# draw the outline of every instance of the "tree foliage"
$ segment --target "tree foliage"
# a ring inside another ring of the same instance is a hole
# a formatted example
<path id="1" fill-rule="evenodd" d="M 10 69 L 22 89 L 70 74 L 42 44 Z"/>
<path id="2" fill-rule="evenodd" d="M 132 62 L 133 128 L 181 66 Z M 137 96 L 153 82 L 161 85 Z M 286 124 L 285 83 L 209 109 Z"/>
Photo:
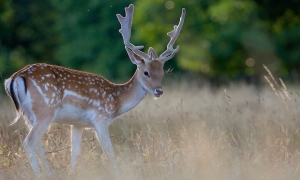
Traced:
<path id="1" fill-rule="evenodd" d="M 286 3 L 283 0 L 278 4 L 273 1 L 263 1 L 259 2 L 251 0 L 236 1 L 228 0 L 203 0 L 199 1 L 193 0 L 180 1 L 182 0 L 165 1 L 155 0 L 154 6 L 152 1 L 138 1 L 137 3 L 140 7 L 138 19 L 139 29 L 139 38 L 144 39 L 151 44 L 156 44 L 159 49 L 163 49 L 162 45 L 166 42 L 162 36 L 165 27 L 168 27 L 165 22 L 171 22 L 179 17 L 180 8 L 185 7 L 187 11 L 186 21 L 178 42 L 182 47 L 177 57 L 179 69 L 184 69 L 200 73 L 210 77 L 218 77 L 222 76 L 231 77 L 256 77 L 258 81 L 262 68 L 261 64 L 267 64 L 282 72 L 286 71 L 288 72 L 298 68 L 300 64 L 299 37 L 300 33 L 299 22 L 299 1 Z M 150 15 L 153 20 L 149 25 L 143 26 L 142 21 Z M 172 7 L 168 7 L 171 1 Z M 279 65 L 283 64 L 284 68 Z"/>
<path id="2" fill-rule="evenodd" d="M 129 2 L 121 0 L 111 1 L 100 1 L 96 0 L 88 1 L 77 1 L 74 5 L 74 2 L 69 0 L 62 3 L 54 1 L 55 8 L 56 8 L 60 17 L 57 21 L 56 26 L 59 30 L 60 34 L 60 42 L 55 53 L 55 57 L 62 65 L 78 69 L 84 69 L 93 72 L 102 74 L 110 78 L 115 78 L 124 76 L 128 77 L 128 74 L 134 70 L 134 66 L 129 63 L 123 43 L 121 34 L 119 33 L 120 25 L 116 17 L 116 14 L 122 12 L 125 6 L 128 6 Z"/>
<path id="3" fill-rule="evenodd" d="M 241 78 L 250 77 L 259 77 L 261 73 L 261 64 L 265 64 L 287 76 L 298 77 L 300 65 L 300 4 L 299 0 L 288 1 L 280 0 L 275 2 L 270 0 L 171 0 L 133 1 L 127 0 L 105 1 L 92 0 L 88 1 L 52 0 L 39 1 L 35 0 L 5 0 L 0 2 L 0 73 L 2 80 L 29 63 L 43 62 L 60 65 L 81 70 L 98 73 L 110 79 L 127 79 L 134 71 L 135 67 L 128 59 L 121 36 L 119 32 L 120 25 L 115 15 L 119 13 L 124 15 L 124 8 L 131 3 L 135 3 L 135 11 L 132 31 L 132 43 L 139 45 L 145 45 L 145 49 L 151 46 L 159 53 L 163 52 L 170 38 L 165 34 L 173 29 L 173 25 L 178 24 L 181 12 L 181 8 L 185 7 L 187 11 L 185 23 L 176 44 L 180 45 L 180 51 L 166 66 L 172 66 L 179 71 L 188 71 L 212 78 L 219 77 Z"/>
<path id="4" fill-rule="evenodd" d="M 55 10 L 49 1 L 42 2 L 37 0 L 28 0 L 20 1 L 6 0 L 1 2 L 0 19 L 0 72 L 2 76 L 7 77 L 14 71 L 19 69 L 29 63 L 40 61 L 50 62 L 52 60 L 56 62 L 53 54 L 58 44 L 58 34 L 54 26 L 56 18 Z"/>

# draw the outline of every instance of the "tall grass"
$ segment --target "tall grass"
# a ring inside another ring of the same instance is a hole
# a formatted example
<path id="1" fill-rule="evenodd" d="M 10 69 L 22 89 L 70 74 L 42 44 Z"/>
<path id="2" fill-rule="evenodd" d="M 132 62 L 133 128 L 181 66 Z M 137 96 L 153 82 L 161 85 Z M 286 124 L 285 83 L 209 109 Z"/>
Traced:
<path id="1" fill-rule="evenodd" d="M 273 89 L 268 86 L 260 88 L 240 84 L 214 90 L 207 87 L 200 87 L 192 83 L 182 82 L 167 85 L 164 96 L 157 100 L 148 96 L 134 109 L 116 120 L 110 127 L 110 133 L 121 174 L 123 179 L 207 179 L 238 180 L 242 179 L 271 180 L 300 179 L 300 116 L 299 109 L 300 95 L 296 87 L 285 87 L 288 95 L 280 96 L 275 94 Z M 48 159 L 57 179 L 110 179 L 110 175 L 105 156 L 91 129 L 87 129 L 83 134 L 82 150 L 75 172 L 68 174 L 68 169 L 70 165 L 70 128 L 66 125 L 52 125 L 42 139 L 46 150 Z M 23 120 L 12 126 L 8 127 L 9 122 L 13 120 L 15 115 L 11 101 L 6 97 L 1 97 L 0 128 L 0 179 L 30 179 L 34 178 L 26 153 L 23 147 L 22 142 L 27 133 Z"/>

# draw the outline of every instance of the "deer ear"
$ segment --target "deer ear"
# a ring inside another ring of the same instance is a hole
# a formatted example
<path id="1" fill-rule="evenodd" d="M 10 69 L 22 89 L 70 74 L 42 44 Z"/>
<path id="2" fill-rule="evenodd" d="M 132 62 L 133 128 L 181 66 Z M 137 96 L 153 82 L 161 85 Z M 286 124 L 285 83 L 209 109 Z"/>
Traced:
<path id="1" fill-rule="evenodd" d="M 150 60 L 157 59 L 158 57 L 155 51 L 151 46 L 148 50 L 148 53 L 150 57 Z"/>
<path id="2" fill-rule="evenodd" d="M 143 59 L 135 54 L 135 53 L 125 46 L 125 48 L 127 52 L 129 57 L 133 64 L 135 64 L 139 67 L 143 61 Z"/>

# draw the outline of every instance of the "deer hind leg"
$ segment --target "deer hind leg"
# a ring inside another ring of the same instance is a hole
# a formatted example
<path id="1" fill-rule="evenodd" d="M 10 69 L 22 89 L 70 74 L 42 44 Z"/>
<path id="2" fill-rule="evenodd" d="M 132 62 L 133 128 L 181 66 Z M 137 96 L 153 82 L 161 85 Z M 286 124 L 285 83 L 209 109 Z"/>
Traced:
<path id="1" fill-rule="evenodd" d="M 37 143 L 36 147 L 35 147 L 34 151 L 38 156 L 40 160 L 42 166 L 47 172 L 50 177 L 53 177 L 53 174 L 51 169 L 48 163 L 47 164 L 47 159 L 45 155 L 44 148 L 43 149 L 41 138 Z M 25 109 L 23 113 L 27 127 L 30 131 L 31 132 L 33 128 L 33 124 L 35 123 L 36 118 L 31 109 Z M 24 139 L 24 146 L 26 141 Z M 26 146 L 25 147 L 26 149 Z"/>
<path id="2" fill-rule="evenodd" d="M 80 154 L 82 134 L 83 134 L 84 128 L 80 126 L 72 125 L 71 128 L 71 171 L 73 171 L 75 167 L 78 156 Z"/>
<path id="3" fill-rule="evenodd" d="M 37 158 L 36 154 L 37 155 L 38 155 L 41 161 L 43 168 L 47 171 L 50 176 L 52 176 L 52 173 L 50 168 L 47 162 L 43 146 L 42 148 L 41 139 L 42 137 L 47 130 L 47 129 L 52 122 L 55 118 L 57 113 L 56 114 L 55 112 L 53 117 L 47 119 L 43 119 L 42 121 L 35 121 L 33 124 L 31 129 L 29 133 L 26 137 L 24 141 L 24 146 L 28 154 L 29 159 L 33 170 L 36 176 L 40 176 L 41 175 Z M 37 120 L 42 119 L 38 117 L 37 117 Z M 42 115 L 45 117 L 45 114 Z"/>
<path id="4" fill-rule="evenodd" d="M 42 166 L 47 172 L 49 176 L 53 178 L 54 177 L 51 169 L 47 161 L 47 158 L 46 158 L 44 149 L 42 145 L 42 143 L 40 140 L 37 144 L 36 149 L 36 151 L 35 151 L 37 154 L 41 162 Z"/>
<path id="5" fill-rule="evenodd" d="M 37 176 L 40 176 L 40 171 L 38 162 L 35 153 L 38 148 L 38 153 L 42 153 L 40 149 L 39 150 L 40 146 L 42 148 L 39 144 L 40 144 L 41 138 L 46 131 L 49 125 L 50 124 L 42 123 L 38 123 L 34 124 L 28 135 L 26 137 L 24 141 L 24 145 L 27 152 L 32 168 L 34 172 Z"/>
<path id="6" fill-rule="evenodd" d="M 45 169 L 50 177 L 53 177 L 53 174 L 51 169 L 48 163 L 47 164 L 47 159 L 45 155 L 44 149 L 42 145 L 42 141 L 40 140 L 37 144 L 35 151 L 37 154 L 39 158 L 43 168 Z M 30 115 L 29 116 L 28 110 L 26 114 L 24 112 L 24 114 L 26 121 L 25 121 L 27 126 L 29 130 L 31 130 L 33 126 L 33 124 L 35 121 L 35 116 L 31 113 L 33 112 L 29 112 L 32 114 Z"/>
<path id="7" fill-rule="evenodd" d="M 51 169 L 48 163 L 47 164 L 47 159 L 45 155 L 44 149 L 42 145 L 42 141 L 40 140 L 37 144 L 35 151 L 37 154 L 39 158 L 43 168 L 45 169 L 50 177 L 53 177 L 53 174 Z M 29 124 L 27 125 L 29 129 L 32 129 L 32 125 Z"/>
<path id="8" fill-rule="evenodd" d="M 15 95 L 16 99 L 19 104 L 19 108 L 20 112 L 22 112 L 24 117 L 26 121 L 26 124 L 30 132 L 27 136 L 24 141 L 24 145 L 29 155 L 29 158 L 35 173 L 35 174 L 39 175 L 40 173 L 37 161 L 36 160 L 36 156 L 35 152 L 40 157 L 41 163 L 43 167 L 48 173 L 51 177 L 52 175 L 51 170 L 47 162 L 45 155 L 44 150 L 42 146 L 40 137 L 44 134 L 44 132 L 39 136 L 35 135 L 36 133 L 37 132 L 42 130 L 42 128 L 37 126 L 36 122 L 36 116 L 32 109 L 32 99 L 31 97 L 32 93 L 26 88 L 26 84 L 24 79 L 18 76 L 15 80 L 14 89 L 16 94 Z M 12 123 L 15 123 L 18 118 L 18 116 L 15 121 Z M 37 131 L 36 129 L 41 129 Z M 46 128 L 47 129 L 48 125 Z"/>

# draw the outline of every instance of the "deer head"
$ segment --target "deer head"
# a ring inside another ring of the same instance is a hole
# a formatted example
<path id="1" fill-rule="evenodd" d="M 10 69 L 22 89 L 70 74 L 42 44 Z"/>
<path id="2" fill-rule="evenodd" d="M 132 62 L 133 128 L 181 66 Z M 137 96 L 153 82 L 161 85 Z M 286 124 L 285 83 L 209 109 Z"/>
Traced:
<path id="1" fill-rule="evenodd" d="M 182 14 L 178 26 L 174 25 L 174 30 L 168 33 L 171 39 L 167 46 L 167 50 L 158 57 L 155 51 L 152 47 L 150 47 L 147 54 L 139 50 L 145 47 L 143 46 L 136 46 L 130 43 L 132 21 L 133 19 L 134 7 L 132 4 L 125 8 L 126 17 L 123 17 L 119 14 L 116 15 L 121 25 L 121 29 L 118 31 L 122 34 L 126 50 L 132 63 L 136 64 L 138 69 L 136 77 L 143 88 L 150 93 L 155 97 L 160 97 L 163 93 L 161 82 L 164 75 L 163 67 L 165 62 L 171 59 L 179 50 L 179 44 L 174 50 L 173 46 L 180 32 L 183 25 L 186 11 L 182 8 Z"/>

